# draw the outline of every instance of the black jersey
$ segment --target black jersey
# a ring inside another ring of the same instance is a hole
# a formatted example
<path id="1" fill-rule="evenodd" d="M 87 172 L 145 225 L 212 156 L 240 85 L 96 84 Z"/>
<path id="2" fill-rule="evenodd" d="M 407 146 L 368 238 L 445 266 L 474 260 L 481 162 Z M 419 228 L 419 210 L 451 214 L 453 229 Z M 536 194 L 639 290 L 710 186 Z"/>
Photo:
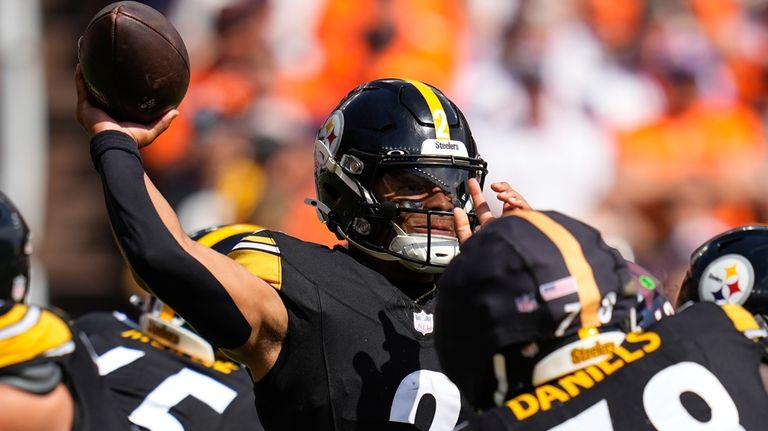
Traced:
<path id="1" fill-rule="evenodd" d="M 765 430 L 768 425 L 768 399 L 758 371 L 763 355 L 763 345 L 747 337 L 765 336 L 748 312 L 737 305 L 718 306 L 711 303 L 700 303 L 661 321 L 645 332 L 628 334 L 626 341 L 615 350 L 612 358 L 535 388 L 532 392 L 520 394 L 502 406 L 458 427 L 461 431 L 480 430 L 555 430 L 560 431 L 583 430 L 601 431 L 622 430 L 694 431 L 699 430 Z"/>
<path id="2" fill-rule="evenodd" d="M 99 371 L 118 400 L 121 409 L 131 422 L 149 431 L 228 431 L 263 430 L 256 414 L 251 379 L 246 370 L 235 363 L 222 361 L 206 364 L 163 347 L 119 314 L 91 313 L 76 320 L 75 326 L 87 334 L 95 352 Z"/>
<path id="3" fill-rule="evenodd" d="M 49 310 L 24 304 L 16 304 L 0 316 L 0 384 L 7 384 L 32 393 L 48 393 L 61 382 L 67 386 L 75 406 L 73 431 L 127 430 L 132 429 L 125 416 L 120 414 L 116 401 L 110 394 L 93 361 L 86 338 L 62 318 Z"/>
<path id="4" fill-rule="evenodd" d="M 255 385 L 257 407 L 266 429 L 360 430 L 411 429 L 451 430 L 465 411 L 458 388 L 441 372 L 433 342 L 433 325 L 434 297 L 419 306 L 382 275 L 359 262 L 343 246 L 332 249 L 302 241 L 277 232 L 262 231 L 244 238 L 229 255 L 278 290 L 289 315 L 288 333 L 276 363 L 267 375 Z"/>

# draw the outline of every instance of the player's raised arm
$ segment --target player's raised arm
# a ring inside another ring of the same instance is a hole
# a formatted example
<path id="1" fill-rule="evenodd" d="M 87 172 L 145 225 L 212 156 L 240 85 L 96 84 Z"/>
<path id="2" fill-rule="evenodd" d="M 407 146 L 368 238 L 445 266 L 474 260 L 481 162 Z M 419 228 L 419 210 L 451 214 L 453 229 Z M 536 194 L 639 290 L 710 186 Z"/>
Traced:
<path id="1" fill-rule="evenodd" d="M 93 163 L 101 177 L 110 221 L 118 243 L 133 270 L 145 286 L 184 316 L 203 336 L 230 353 L 233 358 L 249 366 L 254 377 L 258 379 L 270 369 L 276 358 L 287 329 L 287 312 L 276 291 L 266 283 L 229 258 L 199 244 L 187 237 L 171 207 L 145 174 L 138 149 L 149 144 L 169 126 L 176 114 L 173 110 L 151 125 L 117 122 L 89 101 L 85 85 L 78 68 L 75 79 L 78 93 L 77 118 L 91 138 L 90 150 Z"/>

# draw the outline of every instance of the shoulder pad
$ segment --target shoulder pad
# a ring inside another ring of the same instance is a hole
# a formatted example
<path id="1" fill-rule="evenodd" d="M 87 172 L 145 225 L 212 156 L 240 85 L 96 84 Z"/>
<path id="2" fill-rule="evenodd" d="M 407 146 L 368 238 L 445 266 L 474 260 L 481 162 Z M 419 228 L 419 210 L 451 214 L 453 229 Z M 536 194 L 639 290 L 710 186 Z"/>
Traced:
<path id="1" fill-rule="evenodd" d="M 752 340 L 765 339 L 768 334 L 765 327 L 760 324 L 754 316 L 740 305 L 736 304 L 724 304 L 719 306 L 730 319 L 736 329 Z"/>
<path id="2" fill-rule="evenodd" d="M 0 384 L 5 384 L 35 394 L 42 395 L 51 392 L 62 380 L 62 371 L 58 364 L 50 362 L 2 370 L 0 373 Z"/>
<path id="3" fill-rule="evenodd" d="M 74 351 L 75 346 L 69 326 L 64 320 L 52 312 L 38 307 L 24 304 L 17 304 L 0 317 L 0 369 L 24 363 L 42 357 L 46 358 L 63 356 Z"/>
<path id="4" fill-rule="evenodd" d="M 235 245 L 229 253 L 228 256 L 242 265 L 252 273 L 258 277 L 266 281 L 276 289 L 280 289 L 282 281 L 281 266 L 281 256 L 279 248 L 270 231 L 266 230 L 262 230 L 242 238 L 239 243 Z"/>

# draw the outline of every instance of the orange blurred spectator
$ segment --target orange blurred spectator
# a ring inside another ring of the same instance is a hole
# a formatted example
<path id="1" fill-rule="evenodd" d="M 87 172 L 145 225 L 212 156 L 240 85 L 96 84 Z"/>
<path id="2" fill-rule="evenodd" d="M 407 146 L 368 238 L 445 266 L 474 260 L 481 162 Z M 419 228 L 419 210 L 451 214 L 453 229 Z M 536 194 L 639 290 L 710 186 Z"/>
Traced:
<path id="1" fill-rule="evenodd" d="M 251 113 L 251 139 L 257 152 L 257 158 L 263 169 L 266 184 L 257 204 L 246 221 L 279 230 L 303 240 L 331 246 L 340 242 L 320 221 L 313 206 L 304 203 L 305 198 L 315 197 L 313 144 L 317 130 L 305 108 L 293 101 L 272 97 L 259 99 Z"/>
<path id="2" fill-rule="evenodd" d="M 726 227 L 754 222 L 758 216 L 756 204 L 759 198 L 755 180 L 763 169 L 765 153 L 765 133 L 759 117 L 753 110 L 737 103 L 708 101 L 699 98 L 692 72 L 674 68 L 664 71 L 660 76 L 667 97 L 668 114 L 650 125 L 619 135 L 619 171 L 614 200 L 638 207 L 656 225 L 658 238 L 665 238 L 678 226 L 696 218 L 707 218 Z"/>
<path id="3" fill-rule="evenodd" d="M 695 85 L 691 76 L 683 76 L 684 72 L 672 72 L 672 76 L 663 86 L 668 97 L 668 114 L 652 124 L 619 136 L 619 163 L 623 175 L 636 177 L 661 185 L 679 182 L 692 178 L 710 179 L 736 185 L 741 189 L 748 185 L 761 169 L 765 154 L 763 125 L 754 111 L 745 106 L 735 103 L 700 100 L 696 96 Z"/>
<path id="4" fill-rule="evenodd" d="M 646 14 L 646 0 L 583 0 L 582 5 L 585 19 L 606 50 L 613 52 L 620 51 L 626 49 L 638 41 L 638 34 L 642 28 Z"/>
<path id="5" fill-rule="evenodd" d="M 193 71 L 188 92 L 179 108 L 180 115 L 166 132 L 161 135 L 152 146 L 142 152 L 148 171 L 161 171 L 183 159 L 197 138 L 198 115 L 213 115 L 217 117 L 236 117 L 245 114 L 255 99 L 266 91 L 271 82 L 271 57 L 263 36 L 267 9 L 265 0 L 241 0 L 221 10 L 218 15 L 216 25 L 215 59 L 209 67 L 197 69 L 192 58 Z"/>
<path id="6" fill-rule="evenodd" d="M 468 27 L 465 1 L 458 0 L 360 0 L 353 2 L 342 0 L 327 0 L 316 33 L 322 52 L 323 61 L 319 69 L 308 76 L 281 76 L 280 81 L 280 92 L 283 96 L 300 101 L 308 107 L 314 119 L 320 123 L 337 101 L 351 89 L 363 82 L 378 78 L 395 77 L 419 79 L 442 88 L 450 88 L 458 65 L 464 60 Z"/>
<path id="7" fill-rule="evenodd" d="M 728 71 L 732 77 L 736 98 L 764 112 L 768 103 L 768 30 L 765 25 L 768 20 L 768 10 L 763 2 L 746 2 L 735 0 L 689 0 L 692 12 L 707 36 L 722 57 Z"/>

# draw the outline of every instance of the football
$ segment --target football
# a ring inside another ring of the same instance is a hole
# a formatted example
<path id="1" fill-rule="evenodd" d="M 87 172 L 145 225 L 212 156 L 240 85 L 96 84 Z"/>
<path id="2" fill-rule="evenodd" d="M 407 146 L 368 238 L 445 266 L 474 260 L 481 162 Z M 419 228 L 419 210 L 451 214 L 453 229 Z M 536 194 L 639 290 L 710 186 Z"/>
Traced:
<path id="1" fill-rule="evenodd" d="M 147 5 L 133 1 L 120 1 L 106 6 L 93 17 L 78 42 L 78 58 L 85 83 L 94 101 L 117 121 L 128 121 L 148 124 L 156 120 L 169 110 L 177 107 L 185 95 L 190 79 L 190 67 L 188 54 L 182 38 L 168 19 L 158 11 Z"/>

